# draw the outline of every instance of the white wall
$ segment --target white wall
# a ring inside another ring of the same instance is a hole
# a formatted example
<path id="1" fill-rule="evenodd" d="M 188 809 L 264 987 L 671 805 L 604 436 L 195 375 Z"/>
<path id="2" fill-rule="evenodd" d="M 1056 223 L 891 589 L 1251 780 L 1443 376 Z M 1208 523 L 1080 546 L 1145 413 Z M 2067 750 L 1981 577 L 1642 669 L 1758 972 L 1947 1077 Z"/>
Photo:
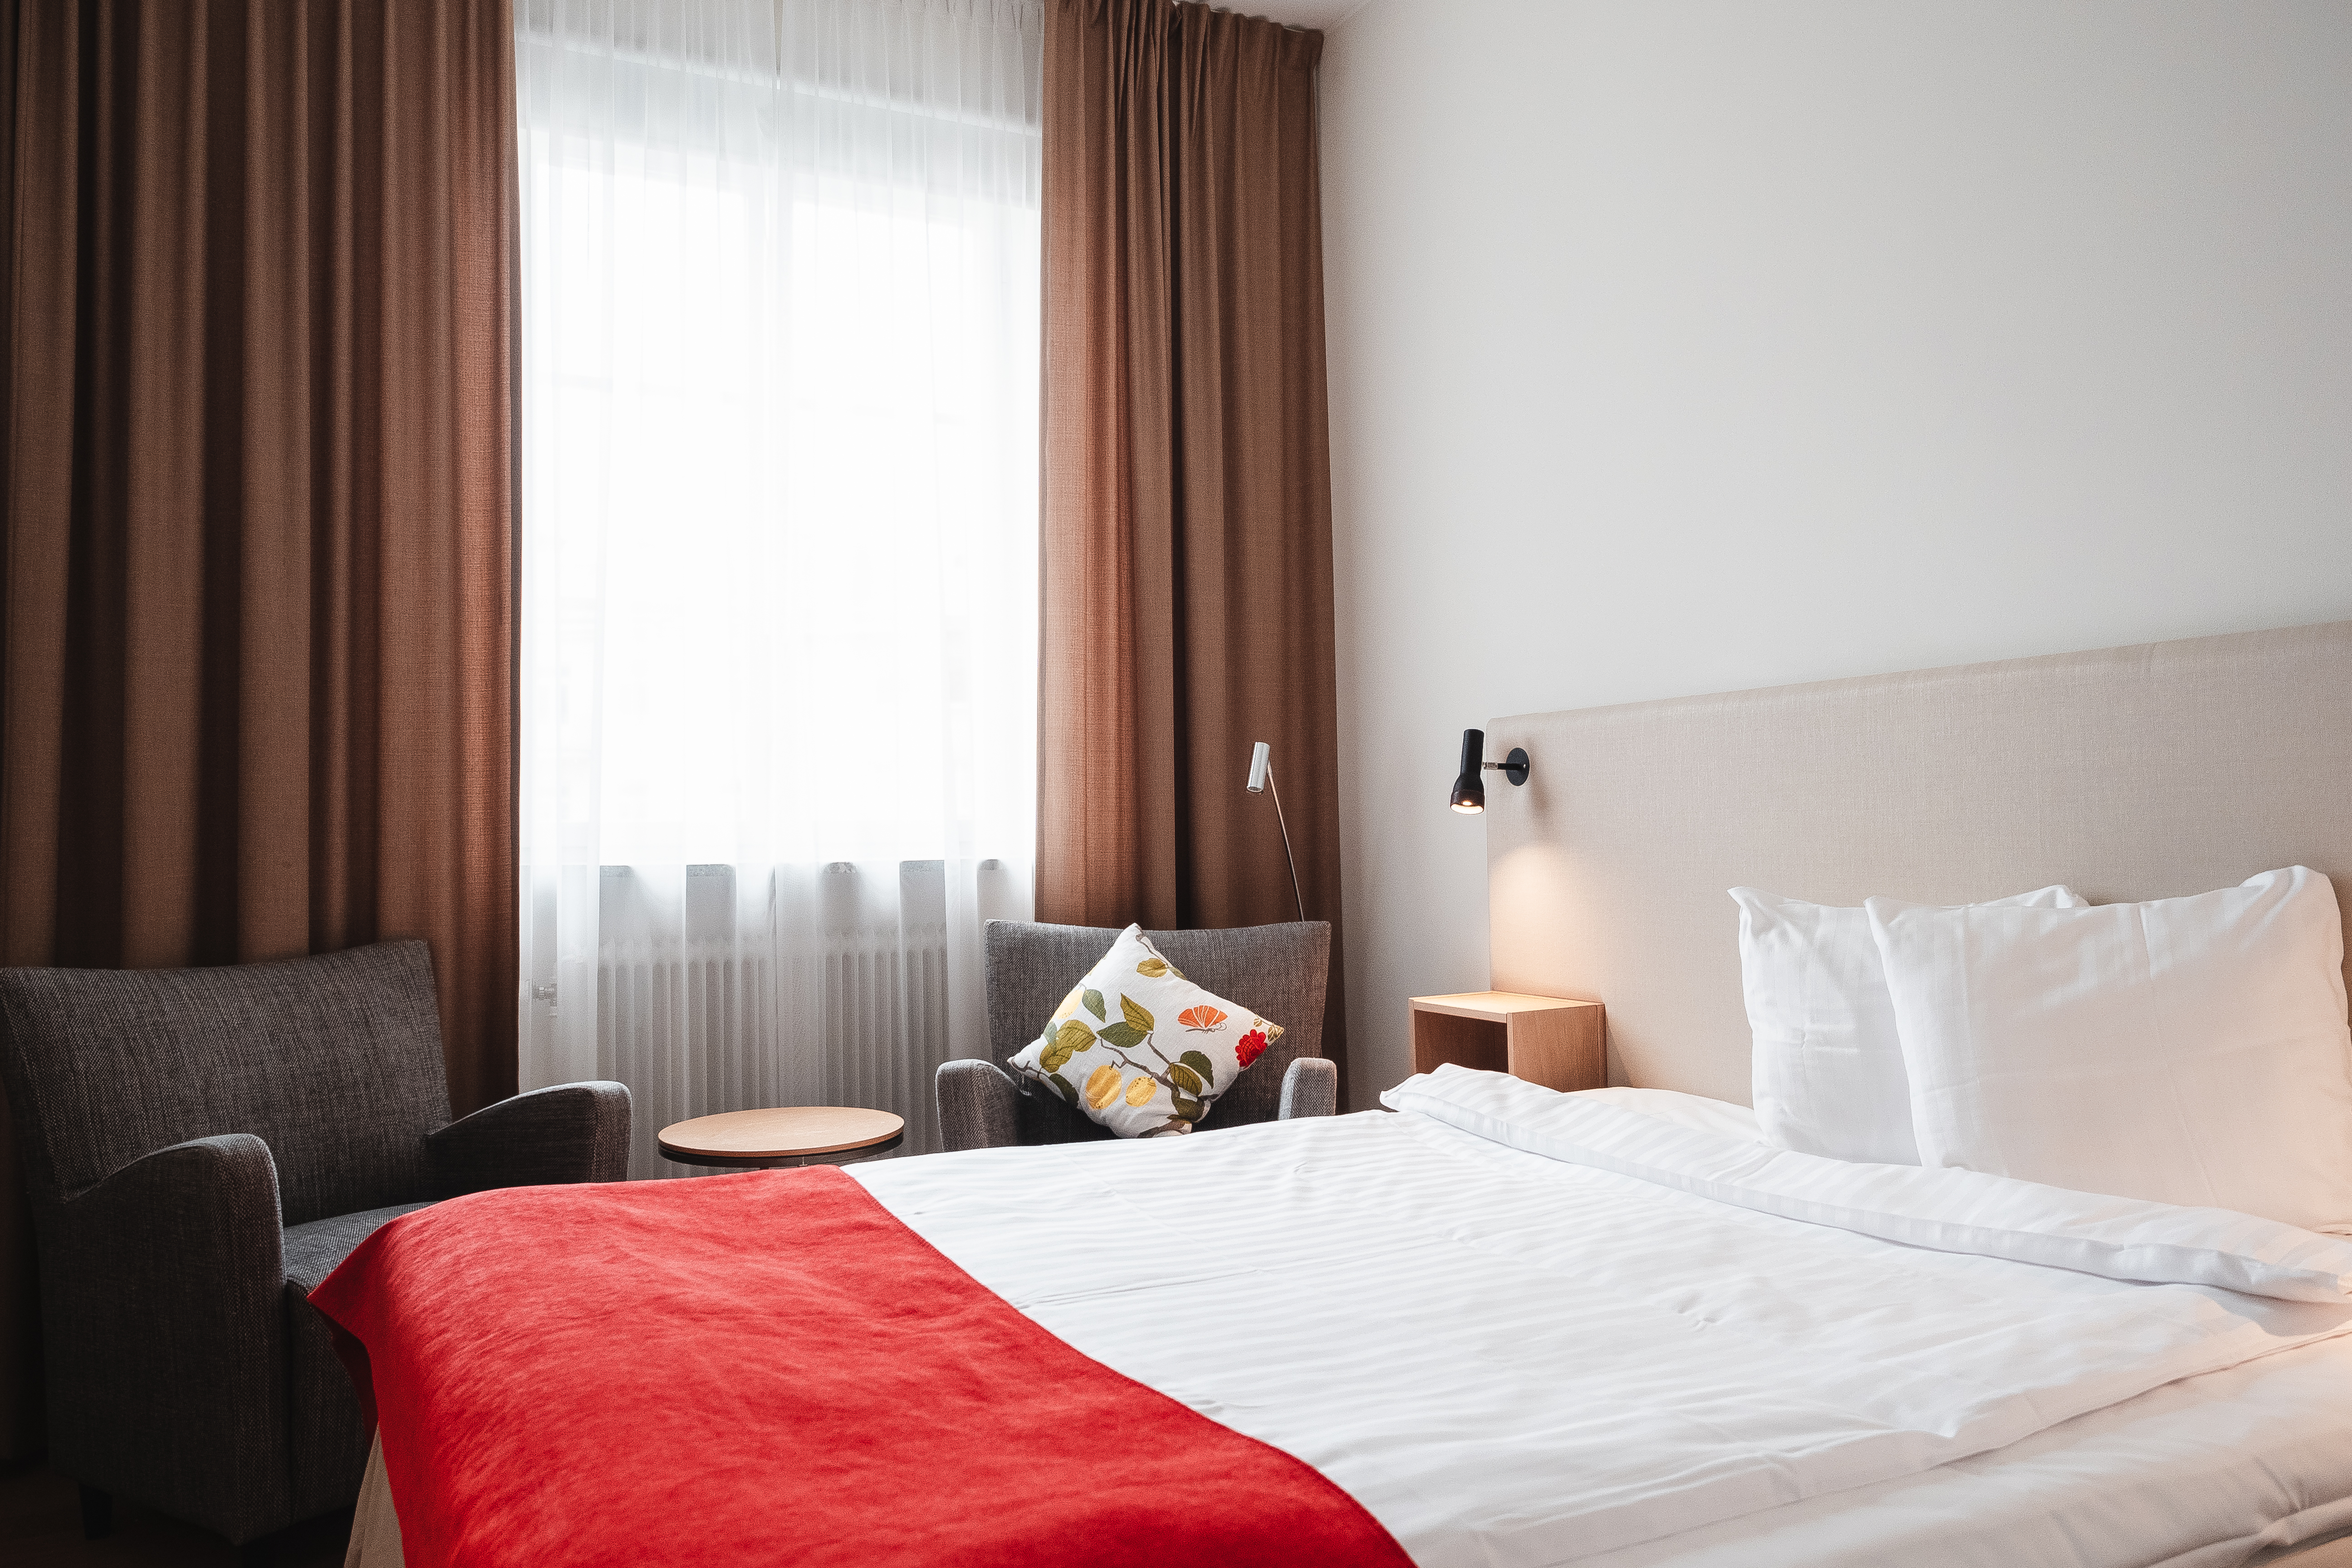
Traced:
<path id="1" fill-rule="evenodd" d="M 1321 73 L 1336 513 L 1349 1026 L 1359 1105 L 1407 1072 L 1403 998 L 1487 984 L 1483 825 L 1444 809 L 1460 730 L 1504 715 L 2352 616 L 2352 6 L 2340 0 L 1372 0 L 1329 34 Z"/>

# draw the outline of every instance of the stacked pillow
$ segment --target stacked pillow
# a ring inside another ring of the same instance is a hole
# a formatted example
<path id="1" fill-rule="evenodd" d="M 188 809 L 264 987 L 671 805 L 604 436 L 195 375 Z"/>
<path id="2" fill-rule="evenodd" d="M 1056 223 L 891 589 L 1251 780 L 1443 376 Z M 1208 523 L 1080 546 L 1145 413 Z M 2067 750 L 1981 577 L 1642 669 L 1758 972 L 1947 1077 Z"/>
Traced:
<path id="1" fill-rule="evenodd" d="M 1862 909 L 1832 909 L 1739 888 L 1743 980 L 1754 1037 L 1754 1101 L 1767 1142 L 1841 1159 L 1971 1169 L 2081 1191 L 2248 1213 L 2314 1229 L 2352 1230 L 2352 1032 L 2347 1032 L 2340 912 L 2326 878 L 2297 866 L 2195 897 L 2092 907 L 2059 886 L 1990 903 L 1942 908 L 1874 898 Z"/>
<path id="2" fill-rule="evenodd" d="M 1819 905 L 1743 887 L 1729 891 L 1739 907 L 1743 985 L 1753 1034 L 1753 1103 L 1766 1142 L 1804 1152 L 1863 1163 L 1919 1164 L 1913 1131 L 1907 1077 L 1885 973 L 1865 909 Z M 1999 901 L 2004 905 L 2053 908 L 2081 907 L 2084 901 L 2063 886 L 2053 886 Z"/>

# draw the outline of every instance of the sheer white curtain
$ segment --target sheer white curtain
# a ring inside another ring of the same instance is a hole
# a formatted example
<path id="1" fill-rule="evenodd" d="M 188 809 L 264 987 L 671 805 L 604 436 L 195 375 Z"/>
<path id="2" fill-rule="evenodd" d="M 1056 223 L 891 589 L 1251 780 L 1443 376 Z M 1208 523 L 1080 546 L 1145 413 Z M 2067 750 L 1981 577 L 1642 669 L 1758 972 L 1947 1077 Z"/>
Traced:
<path id="1" fill-rule="evenodd" d="M 688 1116 L 767 1104 L 859 1103 L 905 1114 L 910 1152 L 936 1146 L 931 1071 L 946 1057 L 986 1053 L 978 936 L 985 918 L 1028 914 L 1034 837 L 1040 15 L 1034 0 L 517 0 L 522 229 L 522 1079 L 526 1087 L 591 1076 L 622 1079 L 636 1097 L 634 1174 L 676 1173 L 653 1150 L 659 1127 Z"/>

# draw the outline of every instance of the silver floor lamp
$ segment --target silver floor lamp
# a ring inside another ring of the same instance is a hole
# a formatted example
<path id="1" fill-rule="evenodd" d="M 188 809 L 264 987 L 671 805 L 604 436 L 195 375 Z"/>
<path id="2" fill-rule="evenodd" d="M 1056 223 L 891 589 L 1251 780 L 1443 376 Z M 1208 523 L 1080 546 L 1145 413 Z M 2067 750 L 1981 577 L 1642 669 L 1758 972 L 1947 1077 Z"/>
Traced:
<path id="1" fill-rule="evenodd" d="M 1289 868 L 1300 922 L 1307 921 L 1303 900 L 1279 795 L 1278 785 L 1275 784 L 1268 742 L 1255 742 L 1245 788 L 1252 793 L 1265 793 L 1270 786 L 1273 792 L 1287 863 Z"/>

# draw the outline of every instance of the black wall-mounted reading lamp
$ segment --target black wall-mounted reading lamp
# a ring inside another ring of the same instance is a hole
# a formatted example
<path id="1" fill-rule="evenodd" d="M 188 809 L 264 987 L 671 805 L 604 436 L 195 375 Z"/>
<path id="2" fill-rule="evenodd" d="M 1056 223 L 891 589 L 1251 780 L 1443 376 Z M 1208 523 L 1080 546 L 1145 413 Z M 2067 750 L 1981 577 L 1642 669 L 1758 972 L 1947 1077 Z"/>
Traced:
<path id="1" fill-rule="evenodd" d="M 1484 731 L 1470 729 L 1464 731 L 1460 771 L 1453 790 L 1451 806 L 1456 813 L 1477 814 L 1485 810 L 1485 791 L 1481 775 L 1483 771 L 1501 771 L 1512 785 L 1524 785 L 1529 773 L 1529 757 L 1524 748 L 1514 748 L 1502 763 L 1483 761 Z"/>

